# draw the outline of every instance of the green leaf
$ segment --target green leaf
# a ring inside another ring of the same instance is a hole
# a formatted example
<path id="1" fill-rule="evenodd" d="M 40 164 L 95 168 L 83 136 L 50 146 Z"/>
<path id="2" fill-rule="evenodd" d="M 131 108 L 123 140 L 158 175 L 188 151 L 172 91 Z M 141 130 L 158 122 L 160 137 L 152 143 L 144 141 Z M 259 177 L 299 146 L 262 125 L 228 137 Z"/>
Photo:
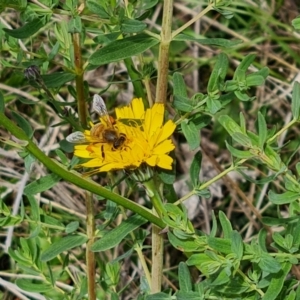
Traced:
<path id="1" fill-rule="evenodd" d="M 189 121 L 191 122 L 182 122 L 181 125 L 182 131 L 189 145 L 190 149 L 191 150 L 195 150 L 200 144 L 200 133 L 196 126 L 193 122 Z"/>
<path id="2" fill-rule="evenodd" d="M 246 150 L 245 151 L 241 150 L 239 150 L 233 147 L 229 144 L 227 143 L 229 142 L 225 141 L 226 146 L 228 150 L 229 150 L 232 155 L 232 156 L 242 159 L 248 159 L 253 157 L 253 155 L 250 151 Z"/>
<path id="3" fill-rule="evenodd" d="M 6 8 L 8 7 L 19 11 L 24 11 L 26 9 L 27 5 L 27 0 L 1 0 L 0 3 L 0 12 L 1 12 Z"/>
<path id="4" fill-rule="evenodd" d="M 252 98 L 248 96 L 248 95 L 245 91 L 241 91 L 238 90 L 234 91 L 235 96 L 240 100 L 243 101 L 250 101 L 254 99 L 256 97 L 252 97 Z"/>
<path id="5" fill-rule="evenodd" d="M 267 129 L 267 125 L 264 117 L 260 111 L 258 113 L 258 126 L 259 148 L 262 149 L 264 148 L 264 145 L 267 139 L 267 133 L 268 133 Z"/>
<path id="6" fill-rule="evenodd" d="M 219 38 L 196 38 L 192 36 L 188 35 L 184 33 L 182 33 L 175 36 L 176 37 L 172 40 L 177 41 L 192 41 L 200 43 L 198 44 L 207 45 L 218 46 L 228 48 L 233 47 L 244 42 L 241 40 L 231 40 Z"/>
<path id="7" fill-rule="evenodd" d="M 185 252 L 204 251 L 205 249 L 206 242 L 206 237 L 199 237 L 199 240 L 191 239 L 186 239 L 182 240 L 178 238 L 172 233 L 169 230 L 168 234 L 168 238 L 170 242 L 173 246 L 174 247 L 180 251 Z"/>
<path id="8" fill-rule="evenodd" d="M 221 115 L 218 120 L 223 127 L 224 127 L 231 137 L 234 133 L 240 133 L 244 135 L 243 131 L 242 131 L 240 126 L 230 117 L 227 115 Z"/>
<path id="9" fill-rule="evenodd" d="M 297 120 L 299 119 L 300 111 L 300 83 L 296 81 L 295 81 L 293 86 L 292 99 L 292 104 L 291 106 L 293 117 L 296 121 Z"/>
<path id="10" fill-rule="evenodd" d="M 245 57 L 236 69 L 233 79 L 238 81 L 240 82 L 245 80 L 246 78 L 246 73 L 250 65 L 251 65 L 255 58 L 255 54 L 250 54 Z"/>
<path id="11" fill-rule="evenodd" d="M 174 299 L 171 295 L 161 292 L 157 293 L 151 295 L 147 295 L 145 299 L 148 300 L 172 300 Z"/>
<path id="12" fill-rule="evenodd" d="M 218 100 L 220 99 L 215 99 L 211 97 L 208 97 L 207 102 L 207 108 L 210 114 L 214 115 L 215 114 L 220 110 L 222 109 L 222 103 Z"/>
<path id="13" fill-rule="evenodd" d="M 55 150 L 56 155 L 57 155 L 60 159 L 62 163 L 62 164 L 67 165 L 68 165 L 69 161 L 69 160 L 64 152 L 58 148 L 56 149 Z"/>
<path id="14" fill-rule="evenodd" d="M 111 18 L 110 17 L 110 16 L 107 12 L 105 8 L 99 3 L 95 1 L 86 1 L 86 5 L 89 10 L 93 13 L 97 14 L 100 18 L 107 19 Z"/>
<path id="15" fill-rule="evenodd" d="M 146 24 L 141 21 L 127 18 L 126 20 L 125 18 L 121 25 L 121 31 L 125 34 L 133 33 L 137 33 L 143 31 L 147 26 Z"/>
<path id="16" fill-rule="evenodd" d="M 206 264 L 214 262 L 212 260 L 207 254 L 203 253 L 198 253 L 196 254 L 192 254 L 185 263 L 189 266 L 193 266 L 198 265 L 198 266 L 204 263 Z"/>
<path id="17" fill-rule="evenodd" d="M 232 252 L 236 254 L 236 257 L 240 260 L 242 259 L 244 250 L 243 242 L 241 237 L 239 233 L 235 230 L 233 230 L 231 236 L 231 248 Z"/>
<path id="18" fill-rule="evenodd" d="M 194 300 L 205 299 L 201 296 L 204 294 L 200 294 L 197 292 L 195 292 L 191 290 L 189 291 L 184 291 L 180 290 L 176 292 L 176 300 Z"/>
<path id="19" fill-rule="evenodd" d="M 184 98 L 182 99 L 188 99 L 188 93 L 187 95 L 186 85 L 183 76 L 179 72 L 175 72 L 173 75 L 173 95 L 175 96 L 179 96 Z"/>
<path id="20" fill-rule="evenodd" d="M 292 25 L 296 30 L 300 30 L 300 18 L 298 15 L 298 17 L 292 20 Z"/>
<path id="21" fill-rule="evenodd" d="M 43 27 L 44 25 L 41 19 L 40 19 L 37 18 L 32 21 L 25 24 L 24 26 L 17 29 L 12 29 L 14 30 L 4 28 L 3 30 L 9 35 L 15 38 L 20 39 L 24 39 L 29 37 L 39 31 L 39 29 Z"/>
<path id="22" fill-rule="evenodd" d="M 218 55 L 216 63 L 209 79 L 208 85 L 207 88 L 208 93 L 213 93 L 220 90 L 221 86 L 220 85 L 222 82 L 222 86 L 225 78 L 227 74 L 228 64 L 228 59 L 226 55 L 222 53 Z"/>
<path id="23" fill-rule="evenodd" d="M 69 236 L 63 237 L 63 238 L 55 242 L 46 250 L 42 253 L 41 257 L 41 261 L 46 262 L 51 260 L 63 252 L 74 248 L 82 245 L 89 239 L 85 236 L 79 235 L 71 235 Z"/>
<path id="24" fill-rule="evenodd" d="M 49 61 L 53 59 L 54 59 L 54 58 L 58 53 L 60 46 L 59 42 L 57 41 L 51 50 L 51 51 L 48 56 Z M 36 102 L 31 101 L 34 103 Z M 25 100 L 27 100 L 26 98 Z"/>
<path id="25" fill-rule="evenodd" d="M 66 226 L 65 231 L 68 234 L 72 233 L 78 229 L 79 227 L 79 223 L 78 221 L 74 221 L 70 223 Z"/>
<path id="26" fill-rule="evenodd" d="M 149 36 L 145 34 L 140 34 L 123 39 L 117 40 L 112 42 L 106 46 L 98 50 L 91 55 L 89 62 L 92 65 L 98 66 L 112 62 L 115 62 L 127 58 L 140 54 L 159 43 L 159 40 Z"/>
<path id="27" fill-rule="evenodd" d="M 54 226 L 58 228 L 56 229 L 63 230 L 61 231 L 65 230 L 65 226 L 60 222 L 56 219 L 48 215 L 41 215 L 41 220 L 44 224 L 45 222 L 46 228 L 48 224 L 49 225 L 52 227 Z"/>
<path id="28" fill-rule="evenodd" d="M 31 267 L 32 265 L 32 260 L 26 257 L 18 250 L 12 250 L 12 248 L 9 248 L 8 253 L 9 255 L 14 261 L 23 266 Z"/>
<path id="29" fill-rule="evenodd" d="M 104 251 L 108 249 L 110 249 L 114 247 L 118 244 L 131 232 L 147 222 L 147 220 L 143 218 L 139 215 L 133 215 L 127 219 L 122 222 L 119 226 L 115 228 L 105 235 L 99 240 L 94 243 L 91 248 L 91 250 L 95 252 L 100 251 Z"/>
<path id="30" fill-rule="evenodd" d="M 4 97 L 2 92 L 0 90 L 0 112 L 4 113 L 5 106 L 5 102 Z"/>
<path id="31" fill-rule="evenodd" d="M 258 243 L 262 251 L 267 252 L 266 244 L 267 234 L 267 230 L 264 228 L 259 231 L 258 239 Z"/>
<path id="32" fill-rule="evenodd" d="M 54 290 L 50 283 L 39 281 L 42 283 L 33 282 L 33 280 L 29 279 L 21 279 L 23 278 L 15 280 L 18 287 L 25 291 L 39 293 L 43 293 L 48 292 Z"/>
<path id="33" fill-rule="evenodd" d="M 191 112 L 194 108 L 194 107 L 191 102 L 189 98 L 178 95 L 174 95 L 174 99 L 173 103 L 174 107 L 180 111 L 185 112 Z"/>
<path id="34" fill-rule="evenodd" d="M 229 254 L 232 252 L 231 249 L 231 241 L 230 239 L 216 238 L 212 237 L 208 237 L 207 240 L 209 246 L 214 249 L 221 252 L 222 253 Z"/>
<path id="35" fill-rule="evenodd" d="M 51 188 L 58 182 L 61 180 L 61 179 L 62 178 L 55 174 L 49 174 L 51 175 L 47 175 L 27 185 L 24 190 L 24 194 L 29 195 L 33 195 L 47 190 Z"/>
<path id="36" fill-rule="evenodd" d="M 252 73 L 252 74 L 247 75 L 246 79 L 246 83 L 247 87 L 256 86 L 260 86 L 264 84 L 265 80 L 265 78 L 263 76 Z"/>
<path id="37" fill-rule="evenodd" d="M 282 290 L 286 277 L 288 274 L 292 266 L 291 263 L 287 263 L 287 262 L 282 264 L 281 269 L 277 274 L 274 274 L 266 292 L 262 298 L 262 300 L 272 300 L 277 299 L 277 297 Z"/>
<path id="38" fill-rule="evenodd" d="M 244 146 L 248 146 L 248 147 L 252 145 L 250 138 L 245 134 L 240 126 L 231 118 L 227 115 L 221 115 L 218 120 L 220 123 L 226 130 L 235 141 Z"/>
<path id="39" fill-rule="evenodd" d="M 82 27 L 81 18 L 78 16 L 74 16 L 76 17 L 71 18 L 68 24 L 68 32 L 72 34 L 77 33 L 81 33 L 82 31 Z"/>
<path id="40" fill-rule="evenodd" d="M 277 194 L 274 192 L 270 190 L 268 194 L 269 198 L 271 202 L 277 205 L 287 204 L 292 202 L 295 201 L 300 198 L 300 194 L 295 192 L 288 191 L 282 194 Z"/>
<path id="41" fill-rule="evenodd" d="M 176 178 L 175 170 L 174 168 L 171 170 L 167 170 L 163 169 L 157 170 L 159 177 L 162 181 L 162 182 L 166 184 L 171 185 L 173 184 Z"/>
<path id="42" fill-rule="evenodd" d="M 48 88 L 55 88 L 60 87 L 66 83 L 75 79 L 76 75 L 72 73 L 64 72 L 58 72 L 50 74 L 42 75 L 41 76 L 45 84 Z"/>
<path id="43" fill-rule="evenodd" d="M 98 34 L 93 40 L 95 43 L 103 45 L 108 44 L 116 40 L 120 37 L 122 33 L 118 31 L 118 32 L 109 33 L 105 34 Z"/>
<path id="44" fill-rule="evenodd" d="M 11 111 L 12 116 L 15 120 L 20 128 L 22 128 L 26 134 L 29 138 L 32 138 L 34 132 L 31 127 L 31 126 L 27 120 L 25 119 L 19 114 L 13 111 Z"/>
<path id="45" fill-rule="evenodd" d="M 185 291 L 187 292 L 192 290 L 192 284 L 189 270 L 187 266 L 184 262 L 180 262 L 178 268 L 179 286 L 181 291 Z"/>
<path id="46" fill-rule="evenodd" d="M 190 169 L 190 176 L 192 183 L 194 187 L 199 185 L 199 179 L 201 167 L 202 158 L 202 154 L 201 151 L 198 151 L 194 156 Z"/>
<path id="47" fill-rule="evenodd" d="M 27 197 L 30 203 L 31 210 L 31 214 L 32 220 L 36 221 L 40 221 L 40 213 L 39 206 L 34 196 L 30 195 L 27 196 Z"/>
<path id="48" fill-rule="evenodd" d="M 223 211 L 220 210 L 219 213 L 219 218 L 224 235 L 224 238 L 229 239 L 231 238 L 233 230 L 230 222 L 226 216 Z"/>
<path id="49" fill-rule="evenodd" d="M 212 285 L 215 286 L 221 286 L 228 282 L 229 282 L 230 278 L 227 270 L 225 269 L 223 269 L 217 276 L 215 280 L 212 281 Z"/>

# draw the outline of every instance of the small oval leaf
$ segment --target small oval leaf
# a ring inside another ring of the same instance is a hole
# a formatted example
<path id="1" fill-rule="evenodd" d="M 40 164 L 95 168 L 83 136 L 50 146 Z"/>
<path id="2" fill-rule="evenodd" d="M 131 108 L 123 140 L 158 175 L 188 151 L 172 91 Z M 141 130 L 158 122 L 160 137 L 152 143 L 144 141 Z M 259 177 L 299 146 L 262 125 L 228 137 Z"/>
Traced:
<path id="1" fill-rule="evenodd" d="M 137 55 L 158 44 L 159 40 L 149 36 L 145 34 L 140 34 L 112 42 L 106 46 L 98 50 L 92 54 L 89 60 L 90 64 L 99 66 L 105 64 L 118 61 L 127 58 Z"/>
<path id="2" fill-rule="evenodd" d="M 44 26 L 43 22 L 39 19 L 37 18 L 32 21 L 27 23 L 23 26 L 17 29 L 13 29 L 13 30 L 5 28 L 3 30 L 9 35 L 15 38 L 20 39 L 28 38 L 29 37 L 36 33 L 38 30 Z"/>
<path id="3" fill-rule="evenodd" d="M 54 258 L 61 253 L 65 251 L 69 250 L 78 246 L 80 246 L 85 243 L 88 239 L 86 236 L 78 235 L 73 235 L 64 237 L 60 240 L 55 242 L 46 250 L 42 253 L 41 257 L 41 261 L 46 262 Z"/>
<path id="4" fill-rule="evenodd" d="M 119 226 L 115 228 L 105 235 L 99 240 L 94 243 L 91 248 L 91 250 L 96 252 L 99 251 L 104 251 L 112 248 L 121 242 L 128 234 L 134 230 L 147 222 L 147 220 L 143 218 L 139 215 L 134 215 L 129 218 L 123 221 Z"/>

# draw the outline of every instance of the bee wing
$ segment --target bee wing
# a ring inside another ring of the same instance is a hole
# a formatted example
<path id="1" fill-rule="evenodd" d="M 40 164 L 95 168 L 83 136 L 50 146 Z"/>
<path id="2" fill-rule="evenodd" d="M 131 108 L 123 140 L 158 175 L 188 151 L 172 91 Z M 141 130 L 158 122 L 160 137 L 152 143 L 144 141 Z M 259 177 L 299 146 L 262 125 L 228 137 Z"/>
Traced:
<path id="1" fill-rule="evenodd" d="M 92 105 L 93 110 L 97 112 L 100 116 L 100 117 L 107 116 L 108 116 L 108 114 L 106 106 L 102 97 L 97 94 L 95 94 L 93 98 L 93 107 Z"/>
<path id="2" fill-rule="evenodd" d="M 83 132 L 77 131 L 75 132 L 74 132 L 66 137 L 66 140 L 71 143 L 85 143 L 86 141 L 85 134 L 84 136 Z"/>

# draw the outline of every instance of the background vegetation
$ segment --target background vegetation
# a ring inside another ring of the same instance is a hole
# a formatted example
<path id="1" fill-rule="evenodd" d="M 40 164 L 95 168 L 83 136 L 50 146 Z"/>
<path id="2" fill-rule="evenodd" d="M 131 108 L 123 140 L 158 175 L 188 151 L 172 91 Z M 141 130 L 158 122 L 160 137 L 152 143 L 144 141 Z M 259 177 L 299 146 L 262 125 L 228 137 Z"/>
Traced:
<path id="1" fill-rule="evenodd" d="M 1 238 L 0 259 L 0 297 L 4 299 L 144 299 L 300 299 L 298 258 L 300 242 L 299 202 L 300 198 L 299 131 L 300 100 L 299 65 L 298 2 L 294 1 L 152 1 L 52 1 L 0 0 L 0 71 L 1 192 L 0 213 Z M 142 97 L 148 107 L 157 101 L 166 103 L 167 116 L 176 122 L 174 164 L 173 172 L 155 171 L 154 187 L 134 181 L 126 171 L 92 176 L 93 181 L 70 169 L 79 162 L 72 156 L 73 146 L 64 139 L 72 132 L 86 127 L 90 118 L 95 119 L 89 109 L 93 94 L 101 94 L 113 116 L 115 106 L 126 105 L 133 97 Z M 153 198 L 148 190 L 160 191 L 155 197 L 162 198 L 165 210 L 162 218 L 151 212 Z M 151 245 L 163 242 L 164 250 L 157 257 L 151 252 Z"/>

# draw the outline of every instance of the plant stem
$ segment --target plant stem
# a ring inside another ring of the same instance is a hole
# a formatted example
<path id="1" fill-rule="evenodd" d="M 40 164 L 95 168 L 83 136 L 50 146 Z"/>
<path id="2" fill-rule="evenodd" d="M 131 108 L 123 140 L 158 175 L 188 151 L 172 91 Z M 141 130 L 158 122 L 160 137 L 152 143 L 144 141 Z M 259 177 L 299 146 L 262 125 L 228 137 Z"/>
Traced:
<path id="1" fill-rule="evenodd" d="M 169 50 L 170 44 L 172 37 L 171 30 L 172 24 L 173 4 L 173 0 L 165 0 L 163 7 L 163 16 L 161 36 L 161 40 L 159 49 L 158 68 L 158 75 L 157 82 L 156 97 L 155 102 L 165 103 L 167 96 L 168 77 L 169 61 Z"/>
<path id="2" fill-rule="evenodd" d="M 143 184 L 145 187 L 148 195 L 155 210 L 157 214 L 160 218 L 162 217 L 165 211 L 165 207 L 164 209 L 162 198 L 159 192 L 159 190 L 155 183 L 153 179 L 151 178 L 150 180 L 143 182 Z"/>
<path id="3" fill-rule="evenodd" d="M 267 143 L 270 144 L 280 136 L 280 135 L 291 127 L 298 122 L 300 122 L 294 119 L 292 121 L 287 124 L 282 128 L 273 136 L 267 140 Z"/>
<path id="4" fill-rule="evenodd" d="M 163 235 L 160 233 L 161 229 L 155 225 L 153 223 L 152 226 L 152 267 L 151 274 L 152 272 L 151 288 L 151 292 L 152 294 L 157 293 L 161 291 L 162 282 L 163 270 L 163 252 L 164 248 L 163 241 Z"/>
<path id="5" fill-rule="evenodd" d="M 91 251 L 91 247 L 94 242 L 95 223 L 94 218 L 93 199 L 92 194 L 88 191 L 86 191 L 85 195 L 86 211 L 86 217 L 87 215 L 86 223 L 86 228 L 88 239 L 86 250 L 87 279 L 88 287 L 88 295 L 90 300 L 96 300 L 96 289 L 95 266 L 95 254 Z M 77 103 L 79 120 L 83 128 L 87 128 L 87 108 L 85 98 L 84 98 L 83 65 L 81 53 L 81 48 L 80 39 L 81 37 L 79 33 L 74 33 L 73 36 L 74 60 L 75 65 L 76 81 Z"/>
<path id="6" fill-rule="evenodd" d="M 79 173 L 75 171 L 71 171 L 65 166 L 64 166 L 58 162 L 53 160 L 46 155 L 40 150 L 36 144 L 31 141 L 23 130 L 17 126 L 0 111 L 0 126 L 4 126 L 7 130 L 19 140 L 19 148 L 22 144 L 22 150 L 26 151 L 34 156 L 38 160 L 47 168 L 55 174 L 56 174 L 66 181 L 70 182 L 83 189 L 89 191 L 102 197 L 110 200 L 121 206 L 134 212 L 140 215 L 146 219 L 150 222 L 156 224 L 159 228 L 164 228 L 165 226 L 164 222 L 160 219 L 152 214 L 149 210 L 138 204 L 126 198 L 112 192 L 98 184 L 97 184 L 90 179 L 84 177 Z"/>
<path id="7" fill-rule="evenodd" d="M 174 205 L 178 205 L 180 204 L 198 192 L 208 187 L 212 184 L 226 175 L 230 172 L 234 170 L 240 165 L 247 161 L 247 159 L 243 159 L 233 165 L 232 165 L 227 169 L 222 172 L 210 180 L 209 180 L 201 185 L 196 189 L 195 189 L 180 199 L 175 202 Z"/>
<path id="8" fill-rule="evenodd" d="M 96 298 L 96 287 L 95 264 L 95 254 L 90 249 L 94 242 L 94 232 L 95 228 L 94 213 L 92 197 L 92 194 L 88 191 L 86 191 L 86 205 L 87 217 L 86 221 L 87 233 L 88 240 L 86 248 L 86 257 L 87 273 L 88 291 L 88 295 L 90 300 L 95 300 Z"/>
<path id="9" fill-rule="evenodd" d="M 152 224 L 152 265 L 151 278 L 152 276 L 151 283 L 151 294 L 157 293 L 161 291 L 162 280 L 163 270 L 163 238 L 162 234 L 160 234 L 161 229 L 154 224 Z M 160 217 L 164 214 L 165 210 L 163 205 L 162 198 L 159 192 L 159 190 L 153 179 L 151 179 L 143 183 L 146 189 L 151 201 L 153 205 L 153 213 Z"/>
<path id="10" fill-rule="evenodd" d="M 87 111 L 86 102 L 84 98 L 84 93 L 83 74 L 84 74 L 82 66 L 83 66 L 82 58 L 81 54 L 80 35 L 79 33 L 74 33 L 73 36 L 74 61 L 75 65 L 75 72 L 76 76 L 75 80 L 76 84 L 77 99 L 78 113 L 79 119 L 83 128 L 87 128 Z"/>
<path id="11" fill-rule="evenodd" d="M 209 4 L 208 6 L 193 18 L 182 26 L 176 30 L 172 33 L 172 39 L 181 32 L 197 21 L 199 19 L 208 12 L 213 9 L 213 4 Z"/>

